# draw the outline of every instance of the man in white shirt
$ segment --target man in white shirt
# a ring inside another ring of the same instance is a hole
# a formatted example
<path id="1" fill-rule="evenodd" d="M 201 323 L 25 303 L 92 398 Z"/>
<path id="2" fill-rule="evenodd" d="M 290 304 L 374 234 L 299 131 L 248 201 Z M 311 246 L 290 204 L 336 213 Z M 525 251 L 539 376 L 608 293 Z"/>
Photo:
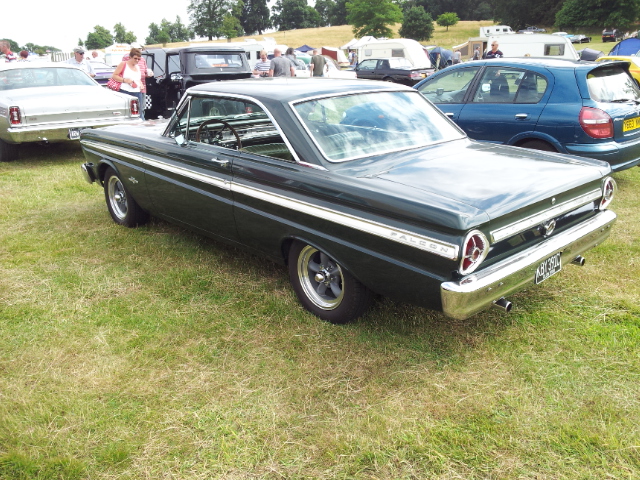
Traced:
<path id="1" fill-rule="evenodd" d="M 73 65 L 83 70 L 88 73 L 91 77 L 95 77 L 95 74 L 90 62 L 84 59 L 84 55 L 85 51 L 82 47 L 77 47 L 73 49 L 74 56 L 65 62 L 72 65 Z"/>

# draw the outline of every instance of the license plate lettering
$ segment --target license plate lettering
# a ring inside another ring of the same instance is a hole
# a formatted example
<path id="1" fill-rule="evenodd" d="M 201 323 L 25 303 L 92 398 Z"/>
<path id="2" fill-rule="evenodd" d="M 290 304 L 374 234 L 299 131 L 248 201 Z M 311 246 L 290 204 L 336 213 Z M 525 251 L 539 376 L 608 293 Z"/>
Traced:
<path id="1" fill-rule="evenodd" d="M 73 128 L 68 130 L 68 138 L 71 140 L 76 140 L 80 138 L 80 130 L 78 129 Z"/>
<path id="2" fill-rule="evenodd" d="M 561 254 L 560 252 L 548 258 L 540 263 L 536 271 L 535 282 L 537 285 L 560 271 L 562 267 L 561 262 Z"/>
<path id="3" fill-rule="evenodd" d="M 640 128 L 640 117 L 633 117 L 635 118 L 628 119 L 624 121 L 623 126 L 623 132 L 625 132 L 633 130 Z"/>

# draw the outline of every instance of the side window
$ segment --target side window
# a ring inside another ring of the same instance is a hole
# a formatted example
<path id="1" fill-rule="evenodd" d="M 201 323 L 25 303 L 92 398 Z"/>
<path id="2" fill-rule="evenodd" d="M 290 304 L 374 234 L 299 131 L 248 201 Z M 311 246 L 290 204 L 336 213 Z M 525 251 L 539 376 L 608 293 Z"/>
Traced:
<path id="1" fill-rule="evenodd" d="M 547 79 L 543 76 L 531 71 L 526 71 L 523 75 L 519 82 L 518 89 L 515 99 L 515 103 L 538 103 L 546 91 L 548 84 Z"/>
<path id="2" fill-rule="evenodd" d="M 563 44 L 545 44 L 544 47 L 544 55 L 547 56 L 564 56 L 565 49 L 565 45 Z"/>
<path id="3" fill-rule="evenodd" d="M 359 67 L 359 69 L 364 70 L 374 70 L 376 66 L 376 60 L 366 60 L 362 61 Z"/>
<path id="4" fill-rule="evenodd" d="M 461 103 L 474 78 L 481 67 L 467 67 L 441 74 L 433 79 L 422 84 L 418 89 L 425 97 L 435 104 L 450 103 Z"/>
<path id="5" fill-rule="evenodd" d="M 193 96 L 174 122 L 170 136 L 176 138 L 181 136 L 191 142 L 209 145 L 292 161 L 294 157 L 282 138 L 279 132 L 266 113 L 258 104 L 241 99 L 227 97 L 207 96 L 199 97 Z"/>
<path id="6" fill-rule="evenodd" d="M 513 103 L 520 82 L 524 74 L 522 70 L 517 70 L 500 67 L 488 67 L 485 71 L 472 101 L 475 103 Z"/>

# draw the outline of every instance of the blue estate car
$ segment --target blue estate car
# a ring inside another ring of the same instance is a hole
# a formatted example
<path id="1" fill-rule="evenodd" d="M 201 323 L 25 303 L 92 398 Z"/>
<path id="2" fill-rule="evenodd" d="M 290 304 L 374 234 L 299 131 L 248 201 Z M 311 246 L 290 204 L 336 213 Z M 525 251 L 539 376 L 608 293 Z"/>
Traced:
<path id="1" fill-rule="evenodd" d="M 570 154 L 607 161 L 615 172 L 640 164 L 640 90 L 629 73 L 627 62 L 598 63 L 532 58 L 507 58 L 467 62 L 447 68 L 429 77 L 414 87 L 461 127 L 470 137 L 476 140 Z"/>

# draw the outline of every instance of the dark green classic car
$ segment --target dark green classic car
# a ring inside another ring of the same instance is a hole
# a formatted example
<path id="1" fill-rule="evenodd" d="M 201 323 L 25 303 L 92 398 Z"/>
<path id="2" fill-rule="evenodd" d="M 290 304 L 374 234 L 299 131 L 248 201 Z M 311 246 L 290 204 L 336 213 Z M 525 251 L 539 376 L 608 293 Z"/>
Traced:
<path id="1" fill-rule="evenodd" d="M 170 121 L 83 131 L 81 142 L 87 162 L 82 167 L 87 181 L 102 184 L 112 220 L 130 228 L 144 223 L 151 214 L 229 243 L 242 245 L 262 256 L 288 265 L 292 285 L 303 306 L 325 320 L 340 324 L 362 315 L 376 293 L 441 310 L 453 318 L 464 319 L 494 304 L 508 311 L 512 305 L 503 297 L 549 278 L 570 263 L 583 264 L 582 253 L 606 240 L 617 215 L 607 209 L 616 191 L 607 162 L 516 148 L 475 143 L 416 90 L 393 84 L 352 80 L 278 78 L 209 83 L 188 90 Z"/>

